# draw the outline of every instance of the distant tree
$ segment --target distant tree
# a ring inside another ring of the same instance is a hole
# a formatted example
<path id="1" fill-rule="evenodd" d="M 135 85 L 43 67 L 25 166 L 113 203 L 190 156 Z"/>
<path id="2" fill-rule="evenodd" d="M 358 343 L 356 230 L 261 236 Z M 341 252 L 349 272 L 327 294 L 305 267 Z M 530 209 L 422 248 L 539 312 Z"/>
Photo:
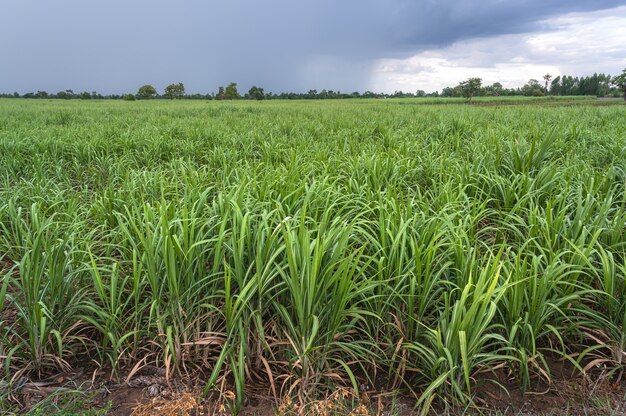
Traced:
<path id="1" fill-rule="evenodd" d="M 579 81 L 578 77 L 575 78 L 571 76 L 564 75 L 561 80 L 561 90 L 560 88 L 561 95 L 580 95 L 579 85 Z"/>
<path id="2" fill-rule="evenodd" d="M 191 95 L 186 96 L 186 98 L 194 100 L 211 100 L 213 99 L 212 95 L 208 94 L 205 95 L 203 94 L 196 93 Z"/>
<path id="3" fill-rule="evenodd" d="M 548 87 L 549 83 L 552 78 L 552 74 L 551 76 L 548 72 L 547 74 L 543 76 L 544 82 L 545 80 L 545 85 L 544 92 L 547 96 L 548 93 Z"/>
<path id="4" fill-rule="evenodd" d="M 475 78 L 470 78 L 460 83 L 458 87 L 460 88 L 461 94 L 469 102 L 471 102 L 472 98 L 480 93 L 481 88 L 482 80 L 481 78 L 473 77 Z"/>
<path id="5" fill-rule="evenodd" d="M 423 90 L 417 90 L 415 94 L 416 97 L 424 97 L 426 96 L 426 92 Z"/>
<path id="6" fill-rule="evenodd" d="M 492 85 L 485 88 L 487 95 L 495 96 L 499 96 L 503 94 L 504 90 L 503 86 L 500 82 L 496 82 L 492 84 Z"/>
<path id="7" fill-rule="evenodd" d="M 552 80 L 550 87 L 550 94 L 553 95 L 558 95 L 560 94 L 561 86 L 561 78 L 562 77 L 558 76 Z"/>
<path id="8" fill-rule="evenodd" d="M 259 100 L 263 100 L 265 97 L 264 89 L 254 86 L 252 86 L 248 92 L 248 95 L 250 99 Z"/>
<path id="9" fill-rule="evenodd" d="M 605 96 L 609 93 L 611 82 L 611 77 L 608 75 L 595 73 L 591 76 L 581 78 L 579 84 L 580 93 L 583 95 L 594 95 L 600 97 Z"/>
<path id="10" fill-rule="evenodd" d="M 538 80 L 534 79 L 530 79 L 527 84 L 526 84 L 522 87 L 522 91 L 525 96 L 543 96 L 544 94 L 544 90 Z"/>
<path id="11" fill-rule="evenodd" d="M 157 93 L 157 90 L 151 85 L 147 84 L 142 86 L 138 89 L 138 90 L 137 94 L 138 98 L 145 99 L 150 99 L 154 97 Z M 183 91 L 184 93 L 184 89 L 183 87 Z"/>
<path id="12" fill-rule="evenodd" d="M 183 97 L 185 90 L 184 83 L 180 82 L 176 84 L 171 84 L 164 88 L 164 95 L 170 99 L 179 98 Z"/>
<path id="13" fill-rule="evenodd" d="M 624 100 L 626 100 L 626 69 L 624 69 L 620 75 L 614 77 L 611 82 L 614 85 L 620 89 L 623 90 L 624 96 Z"/>
<path id="14" fill-rule="evenodd" d="M 80 98 L 84 100 L 87 99 L 91 99 L 92 97 L 90 93 L 85 91 L 80 94 Z"/>
<path id="15" fill-rule="evenodd" d="M 130 94 L 126 94 L 122 97 L 124 101 L 134 101 L 136 100 L 134 95 L 129 93 Z"/>
<path id="16" fill-rule="evenodd" d="M 451 87 L 446 87 L 442 89 L 441 96 L 444 97 L 453 97 L 454 95 L 454 89 Z"/>
<path id="17" fill-rule="evenodd" d="M 70 99 L 75 98 L 75 94 L 74 94 L 73 90 L 69 89 L 64 91 L 60 91 L 56 94 L 56 98 L 63 99 Z"/>
<path id="18" fill-rule="evenodd" d="M 49 96 L 49 94 L 45 91 L 37 91 L 34 96 L 36 98 L 48 98 Z"/>
<path id="19" fill-rule="evenodd" d="M 237 83 L 231 82 L 226 88 L 224 92 L 224 99 L 232 100 L 233 99 L 237 99 L 241 98 L 241 97 L 237 90 Z"/>
<path id="20" fill-rule="evenodd" d="M 218 92 L 215 98 L 218 100 L 224 100 L 225 98 L 225 93 L 223 85 L 218 88 Z"/>

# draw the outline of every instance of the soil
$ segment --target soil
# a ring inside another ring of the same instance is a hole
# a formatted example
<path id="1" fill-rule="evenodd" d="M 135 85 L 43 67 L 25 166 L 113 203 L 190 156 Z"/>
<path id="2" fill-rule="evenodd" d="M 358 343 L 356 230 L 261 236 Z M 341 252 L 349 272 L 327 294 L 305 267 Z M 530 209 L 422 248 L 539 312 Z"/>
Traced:
<path id="1" fill-rule="evenodd" d="M 17 316 L 18 311 L 16 307 L 12 304 L 7 296 L 3 301 L 2 311 L 0 314 L 0 324 L 6 326 L 10 326 L 14 324 Z M 18 274 L 17 268 L 14 268 L 14 263 L 9 260 L 4 256 L 0 256 L 0 277 L 3 277 L 12 270 L 12 277 L 16 278 Z M 12 292 L 12 285 L 8 285 L 7 290 L 7 294 L 15 295 Z"/>
<path id="2" fill-rule="evenodd" d="M 488 414 L 497 412 L 501 414 L 526 415 L 616 415 L 626 415 L 626 384 L 614 381 L 604 377 L 604 373 L 599 369 L 585 377 L 581 376 L 569 361 L 561 360 L 554 356 L 545 356 L 551 373 L 551 380 L 541 379 L 537 380 L 530 388 L 525 391 L 520 388 L 518 383 L 501 373 L 497 378 L 499 382 L 505 389 L 498 387 L 493 383 L 486 383 L 478 391 L 477 397 L 482 403 L 482 409 Z"/>
<path id="3" fill-rule="evenodd" d="M 475 407 L 471 410 L 454 408 L 443 403 L 434 403 L 430 414 L 452 415 L 461 413 L 469 415 L 480 414 L 529 416 L 534 415 L 626 415 L 626 383 L 614 382 L 601 378 L 599 373 L 591 377 L 572 376 L 572 367 L 556 361 L 551 367 L 553 379 L 550 384 L 538 382 L 525 392 L 503 374 L 499 374 L 495 377 L 507 390 L 502 389 L 492 382 L 480 383 L 475 393 Z M 15 396 L 21 404 L 19 411 L 26 411 L 39 401 L 64 388 L 69 390 L 82 389 L 92 398 L 83 405 L 85 409 L 108 409 L 107 414 L 116 416 L 179 415 L 230 415 L 228 393 L 224 393 L 221 400 L 201 400 L 202 383 L 171 379 L 168 385 L 161 369 L 147 368 L 136 375 L 127 383 L 99 382 L 93 383 L 91 374 L 81 372 L 81 381 L 71 376 L 59 377 L 60 383 L 38 387 L 36 383 L 26 383 Z M 400 416 L 418 414 L 414 408 L 415 399 L 407 395 L 401 396 L 387 392 L 372 391 L 354 400 L 347 393 L 345 402 L 357 403 L 354 408 L 343 407 L 341 411 L 328 414 L 358 414 Z M 273 398 L 253 393 L 249 401 L 239 414 L 247 416 L 276 415 L 278 407 Z M 297 414 L 316 414 L 305 411 Z M 286 415 L 297 413 L 282 412 Z M 258 392 L 268 390 L 258 388 Z M 334 409 L 339 409 L 335 402 Z"/>
<path id="4" fill-rule="evenodd" d="M 130 415 L 134 408 L 146 402 L 149 398 L 143 388 L 134 388 L 127 386 L 120 385 L 110 393 L 104 393 L 94 400 L 93 404 L 105 407 L 112 404 L 108 413 L 113 416 L 123 416 Z"/>

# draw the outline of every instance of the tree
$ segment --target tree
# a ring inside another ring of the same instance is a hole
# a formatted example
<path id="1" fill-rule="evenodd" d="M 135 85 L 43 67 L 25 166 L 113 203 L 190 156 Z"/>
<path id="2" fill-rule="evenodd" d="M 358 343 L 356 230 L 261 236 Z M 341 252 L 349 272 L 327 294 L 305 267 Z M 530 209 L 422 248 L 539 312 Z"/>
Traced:
<path id="1" fill-rule="evenodd" d="M 580 95 L 579 85 L 579 81 L 578 77 L 575 78 L 571 76 L 563 75 L 561 82 L 561 95 Z"/>
<path id="2" fill-rule="evenodd" d="M 545 79 L 545 85 L 544 92 L 547 96 L 548 92 L 548 85 L 552 77 L 548 72 L 547 74 L 543 76 L 544 81 Z"/>
<path id="3" fill-rule="evenodd" d="M 460 87 L 462 97 L 465 97 L 468 102 L 471 102 L 472 98 L 480 93 L 481 86 L 482 82 L 482 78 L 473 77 L 475 78 L 470 78 L 465 81 L 461 82 L 458 87 Z"/>
<path id="4" fill-rule="evenodd" d="M 225 94 L 223 85 L 218 88 L 218 94 L 217 92 L 216 99 L 219 100 L 224 100 L 225 98 Z"/>
<path id="5" fill-rule="evenodd" d="M 544 95 L 544 91 L 541 85 L 538 80 L 534 79 L 530 79 L 527 84 L 526 84 L 522 87 L 522 91 L 525 96 L 542 96 Z"/>
<path id="6" fill-rule="evenodd" d="M 64 91 L 60 91 L 56 94 L 56 98 L 63 99 L 71 99 L 75 97 L 73 90 L 69 89 Z"/>
<path id="7" fill-rule="evenodd" d="M 157 90 L 151 85 L 147 84 L 148 85 L 144 85 L 139 88 L 137 94 L 138 98 L 144 99 L 148 99 L 152 98 L 157 94 Z M 183 93 L 184 91 L 184 86 L 183 88 Z"/>
<path id="8" fill-rule="evenodd" d="M 446 87 L 442 89 L 441 96 L 444 97 L 453 97 L 454 95 L 454 89 L 451 87 Z"/>
<path id="9" fill-rule="evenodd" d="M 490 89 L 491 95 L 496 96 L 500 96 L 503 92 L 504 88 L 502 84 L 500 82 L 496 82 L 494 83 L 493 83 L 489 89 Z"/>
<path id="10" fill-rule="evenodd" d="M 250 99 L 259 100 L 263 100 L 265 97 L 264 90 L 265 89 L 254 86 L 252 86 L 249 91 L 248 95 Z"/>
<path id="11" fill-rule="evenodd" d="M 184 83 L 180 82 L 176 84 L 171 84 L 167 86 L 164 90 L 165 94 L 164 95 L 169 98 L 172 99 L 176 98 L 180 98 L 184 95 L 185 91 Z"/>
<path id="12" fill-rule="evenodd" d="M 614 85 L 619 88 L 623 90 L 624 94 L 624 100 L 626 100 L 626 69 L 624 69 L 621 74 L 613 78 L 612 83 Z"/>
<path id="13" fill-rule="evenodd" d="M 224 94 L 224 99 L 237 99 L 241 98 L 241 97 L 237 90 L 237 83 L 231 82 L 226 88 Z"/>
<path id="14" fill-rule="evenodd" d="M 562 77 L 558 76 L 553 79 L 553 80 L 550 87 L 550 94 L 553 95 L 559 95 L 561 90 L 561 78 Z"/>
<path id="15" fill-rule="evenodd" d="M 369 90 L 366 90 L 362 95 L 363 98 L 376 98 L 376 94 L 373 92 Z"/>

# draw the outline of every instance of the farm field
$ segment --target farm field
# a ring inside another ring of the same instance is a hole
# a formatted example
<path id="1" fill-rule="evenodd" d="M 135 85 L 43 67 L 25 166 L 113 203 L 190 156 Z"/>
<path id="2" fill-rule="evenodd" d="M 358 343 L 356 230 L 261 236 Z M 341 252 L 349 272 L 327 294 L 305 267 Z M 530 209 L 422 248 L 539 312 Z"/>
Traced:
<path id="1" fill-rule="evenodd" d="M 231 413 L 245 409 L 261 395 L 285 412 L 320 413 L 320 400 L 342 391 L 347 399 L 397 391 L 416 413 L 493 406 L 495 396 L 508 405 L 507 391 L 538 392 L 569 378 L 587 381 L 626 401 L 624 382 L 626 362 L 626 109 L 622 102 L 567 98 L 563 100 L 477 100 L 477 105 L 420 99 L 232 102 L 200 101 L 92 101 L 0 100 L 0 332 L 0 365 L 5 370 L 0 399 L 0 412 L 20 408 L 19 386 L 82 370 L 88 380 L 128 383 L 151 367 L 163 372 L 167 382 L 192 386 Z"/>

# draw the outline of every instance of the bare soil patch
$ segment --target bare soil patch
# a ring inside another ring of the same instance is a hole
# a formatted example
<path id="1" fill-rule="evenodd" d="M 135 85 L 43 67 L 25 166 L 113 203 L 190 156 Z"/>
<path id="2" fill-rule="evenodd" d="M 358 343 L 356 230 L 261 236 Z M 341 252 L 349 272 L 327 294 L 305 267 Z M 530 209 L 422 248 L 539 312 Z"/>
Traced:
<path id="1" fill-rule="evenodd" d="M 126 383 L 122 382 L 98 381 L 87 373 L 57 377 L 58 382 L 30 382 L 24 384 L 12 394 L 18 413 L 26 413 L 40 402 L 70 391 L 82 391 L 86 399 L 82 407 L 86 410 L 106 409 L 106 414 L 117 416 L 178 415 L 233 415 L 232 392 L 226 391 L 220 395 L 213 395 L 206 399 L 202 398 L 202 382 L 175 379 L 168 382 L 160 369 L 148 368 Z M 584 377 L 571 377 L 570 368 L 566 365 L 554 369 L 551 383 L 539 382 L 526 392 L 513 383 L 503 383 L 505 390 L 490 382 L 483 383 L 475 392 L 475 406 L 470 409 L 460 409 L 448 404 L 435 402 L 429 414 L 448 415 L 460 414 L 477 415 L 626 415 L 626 386 L 623 382 L 601 381 L 599 375 Z M 239 414 L 249 416 L 311 414 L 337 415 L 341 414 L 362 415 L 395 415 L 399 416 L 419 414 L 414 407 L 415 399 L 407 394 L 384 391 L 373 391 L 357 394 L 348 389 L 341 389 L 327 397 L 304 406 L 299 406 L 286 397 L 277 404 L 273 398 L 262 394 L 265 389 L 253 387 L 246 405 Z"/>

